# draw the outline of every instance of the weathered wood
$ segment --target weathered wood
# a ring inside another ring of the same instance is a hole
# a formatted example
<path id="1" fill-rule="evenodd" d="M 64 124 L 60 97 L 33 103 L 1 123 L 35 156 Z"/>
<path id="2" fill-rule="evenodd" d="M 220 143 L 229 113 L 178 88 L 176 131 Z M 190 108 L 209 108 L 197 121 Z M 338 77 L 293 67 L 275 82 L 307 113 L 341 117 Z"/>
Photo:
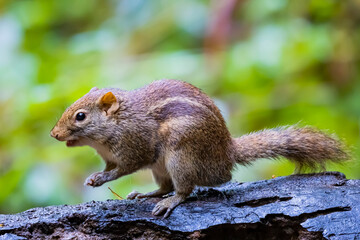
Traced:
<path id="1" fill-rule="evenodd" d="M 347 180 L 343 174 L 336 172 L 329 172 L 321 174 L 295 175 L 248 183 L 229 183 L 217 188 L 197 188 L 186 202 L 175 209 L 168 219 L 151 216 L 151 210 L 159 199 L 126 200 L 109 200 L 101 202 L 90 202 L 71 206 L 65 205 L 31 209 L 21 213 L 12 215 L 0 215 L 0 239 L 324 239 L 360 239 L 360 180 Z"/>

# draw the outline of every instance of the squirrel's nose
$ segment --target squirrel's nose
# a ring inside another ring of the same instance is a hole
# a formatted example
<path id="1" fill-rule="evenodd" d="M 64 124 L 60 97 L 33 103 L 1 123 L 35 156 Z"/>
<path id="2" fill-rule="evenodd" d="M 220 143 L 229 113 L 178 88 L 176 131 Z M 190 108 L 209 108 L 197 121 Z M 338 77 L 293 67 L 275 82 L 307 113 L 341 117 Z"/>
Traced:
<path id="1" fill-rule="evenodd" d="M 52 130 L 50 133 L 51 138 L 52 137 L 58 139 L 59 135 L 54 133 Z"/>

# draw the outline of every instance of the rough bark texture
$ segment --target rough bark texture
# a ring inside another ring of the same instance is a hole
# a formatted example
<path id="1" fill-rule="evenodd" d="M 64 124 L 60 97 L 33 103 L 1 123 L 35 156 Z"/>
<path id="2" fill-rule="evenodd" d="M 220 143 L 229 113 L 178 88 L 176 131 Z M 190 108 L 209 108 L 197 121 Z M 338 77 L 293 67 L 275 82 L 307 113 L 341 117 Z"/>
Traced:
<path id="1" fill-rule="evenodd" d="M 65 205 L 31 209 L 21 213 L 12 215 L 0 215 L 0 239 L 360 239 L 360 180 L 347 180 L 343 174 L 335 172 L 306 175 L 294 175 L 250 183 L 229 183 L 217 188 L 197 188 L 188 200 L 175 209 L 169 218 L 163 219 L 151 215 L 151 210 L 159 199 L 125 200 L 109 200 L 102 202 L 92 202 L 71 206 Z"/>

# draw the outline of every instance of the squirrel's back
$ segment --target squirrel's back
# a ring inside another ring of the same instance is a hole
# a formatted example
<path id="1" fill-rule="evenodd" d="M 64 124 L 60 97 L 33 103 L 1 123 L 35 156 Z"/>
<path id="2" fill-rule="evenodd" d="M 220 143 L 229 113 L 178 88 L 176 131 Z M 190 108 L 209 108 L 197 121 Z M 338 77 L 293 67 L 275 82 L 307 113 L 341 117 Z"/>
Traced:
<path id="1" fill-rule="evenodd" d="M 210 98 L 198 88 L 188 83 L 182 81 L 176 80 L 169 80 L 161 80 L 155 81 L 150 84 L 143 87 L 135 90 L 129 91 L 129 96 L 134 103 L 138 103 L 142 105 L 142 107 L 149 108 L 153 109 L 155 105 L 159 105 L 161 103 L 166 104 L 172 102 L 196 102 L 198 106 L 201 105 L 205 107 L 215 114 L 218 118 L 223 120 L 219 110 Z"/>
<path id="2" fill-rule="evenodd" d="M 158 80 L 142 88 L 129 92 L 129 96 L 131 96 L 132 101 L 138 105 L 149 117 L 156 120 L 159 125 L 161 130 L 164 125 L 169 125 L 168 127 L 174 128 L 177 126 L 176 132 L 181 135 L 186 135 L 190 131 L 193 136 L 194 134 L 193 130 L 200 129 L 205 135 L 210 131 L 217 135 L 219 139 L 225 138 L 230 141 L 230 134 L 227 129 L 226 124 L 220 111 L 211 99 L 197 87 L 185 82 L 174 80 Z M 207 141 L 214 141 L 214 139 L 210 139 Z"/>

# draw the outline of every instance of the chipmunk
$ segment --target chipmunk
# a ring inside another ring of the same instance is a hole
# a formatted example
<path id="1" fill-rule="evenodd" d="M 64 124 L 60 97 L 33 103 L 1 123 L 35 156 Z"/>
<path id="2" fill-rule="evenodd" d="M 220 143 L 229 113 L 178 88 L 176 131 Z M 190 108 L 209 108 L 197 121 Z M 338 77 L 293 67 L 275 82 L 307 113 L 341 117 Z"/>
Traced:
<path id="1" fill-rule="evenodd" d="M 297 174 L 305 165 L 313 168 L 317 166 L 323 167 L 326 160 L 337 162 L 348 159 L 348 155 L 340 142 L 321 132 L 309 127 L 301 128 L 294 126 L 264 130 L 239 137 L 231 137 L 222 115 L 211 99 L 199 89 L 188 83 L 175 80 L 159 80 L 139 89 L 128 91 L 112 88 L 99 89 L 94 87 L 89 92 L 67 108 L 60 119 L 51 131 L 51 136 L 60 141 L 65 141 L 68 147 L 88 145 L 96 150 L 106 163 L 104 171 L 94 173 L 86 179 L 85 185 L 96 187 L 141 169 L 151 168 L 154 179 L 159 186 L 158 190 L 143 194 L 134 191 L 128 195 L 128 199 L 151 197 L 161 197 L 175 190 L 175 195 L 166 198 L 158 202 L 152 211 L 153 215 L 163 215 L 167 218 L 171 211 L 186 199 L 196 186 L 215 186 L 230 181 L 232 177 L 231 173 L 235 164 L 247 165 L 259 158 L 266 158 L 275 159 L 282 156 L 295 163 Z"/>

